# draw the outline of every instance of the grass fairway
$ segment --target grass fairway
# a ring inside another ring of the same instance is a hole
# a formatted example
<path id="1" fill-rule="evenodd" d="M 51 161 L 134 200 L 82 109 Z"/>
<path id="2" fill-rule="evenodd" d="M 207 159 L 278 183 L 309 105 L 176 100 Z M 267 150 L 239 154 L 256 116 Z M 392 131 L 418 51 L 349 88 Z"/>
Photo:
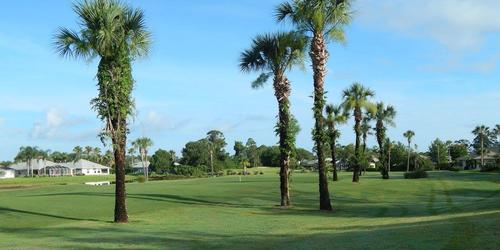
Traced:
<path id="1" fill-rule="evenodd" d="M 81 185 L 62 185 L 43 186 L 14 190 L 8 189 L 0 190 L 0 249 L 30 249 L 53 248 L 92 249 L 124 248 L 131 249 L 171 248 L 254 249 L 284 248 L 303 249 L 318 248 L 341 249 L 497 249 L 500 244 L 500 198 L 499 191 L 500 175 L 466 172 L 431 172 L 430 178 L 421 180 L 403 180 L 400 173 L 393 173 L 393 179 L 386 181 L 380 179 L 378 173 L 371 173 L 362 177 L 360 184 L 350 183 L 350 173 L 341 173 L 341 182 L 330 184 L 335 212 L 318 212 L 317 174 L 294 174 L 292 182 L 292 209 L 282 209 L 276 206 L 279 202 L 278 178 L 275 169 L 265 175 L 244 177 L 240 184 L 237 176 L 229 176 L 213 179 L 196 179 L 127 184 L 128 205 L 131 222 L 126 225 L 116 225 L 110 222 L 113 216 L 113 187 L 92 187 Z"/>

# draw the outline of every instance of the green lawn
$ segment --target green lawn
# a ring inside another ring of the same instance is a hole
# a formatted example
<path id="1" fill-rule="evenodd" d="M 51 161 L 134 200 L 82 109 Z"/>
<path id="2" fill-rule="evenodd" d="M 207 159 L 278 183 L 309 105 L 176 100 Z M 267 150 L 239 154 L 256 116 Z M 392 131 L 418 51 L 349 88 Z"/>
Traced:
<path id="1" fill-rule="evenodd" d="M 341 173 L 341 182 L 330 184 L 335 212 L 317 212 L 318 199 L 316 173 L 294 174 L 292 181 L 292 208 L 282 209 L 276 206 L 279 202 L 278 178 L 274 169 L 262 176 L 245 176 L 240 183 L 238 175 L 218 178 L 150 182 L 145 184 L 135 183 L 128 184 L 128 205 L 131 222 L 126 225 L 116 225 L 110 222 L 113 215 L 113 187 L 93 187 L 76 184 L 72 185 L 49 185 L 18 189 L 0 189 L 0 249 L 12 248 L 27 249 L 53 248 L 94 249 L 124 248 L 129 249 L 171 248 L 220 249 L 320 248 L 327 249 L 497 249 L 500 244 L 500 174 L 486 174 L 474 172 L 431 172 L 430 178 L 421 180 L 403 180 L 400 173 L 392 173 L 394 178 L 387 181 L 381 180 L 378 173 L 370 173 L 362 178 L 360 184 L 350 183 L 350 173 Z"/>

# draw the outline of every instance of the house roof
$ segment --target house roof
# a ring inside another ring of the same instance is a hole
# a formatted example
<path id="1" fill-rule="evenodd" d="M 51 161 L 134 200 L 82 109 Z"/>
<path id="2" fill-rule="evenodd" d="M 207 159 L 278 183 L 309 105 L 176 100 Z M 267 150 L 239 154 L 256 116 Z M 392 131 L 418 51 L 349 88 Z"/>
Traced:
<path id="1" fill-rule="evenodd" d="M 81 159 L 75 162 L 62 163 L 59 165 L 64 166 L 73 169 L 109 169 L 109 167 L 96 163 L 83 159 Z"/>
<path id="2" fill-rule="evenodd" d="M 58 163 L 54 163 L 54 162 L 46 160 L 39 159 L 37 160 L 33 160 L 31 164 L 31 168 L 34 170 L 38 170 L 42 169 L 46 167 L 58 167 L 56 166 L 66 167 L 72 169 L 109 169 L 109 167 L 104 166 L 100 164 L 92 162 L 87 160 L 81 159 L 75 162 Z M 16 163 L 8 167 L 14 170 L 24 170 L 28 169 L 28 165 L 27 162 L 19 162 L 21 163 Z"/>
<path id="3" fill-rule="evenodd" d="M 144 167 L 141 161 L 134 163 L 132 166 L 133 169 L 142 169 Z M 144 162 L 146 163 L 146 167 L 149 167 L 150 166 L 150 162 L 148 161 Z"/>

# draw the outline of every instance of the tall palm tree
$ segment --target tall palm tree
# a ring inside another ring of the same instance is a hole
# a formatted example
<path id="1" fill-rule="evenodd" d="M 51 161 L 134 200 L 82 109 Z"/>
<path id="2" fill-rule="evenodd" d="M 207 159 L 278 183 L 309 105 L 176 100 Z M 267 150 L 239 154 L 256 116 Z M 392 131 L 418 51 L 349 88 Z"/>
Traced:
<path id="1" fill-rule="evenodd" d="M 289 183 L 289 173 L 290 158 L 295 142 L 293 138 L 292 124 L 289 98 L 291 90 L 290 82 L 285 73 L 294 66 L 302 64 L 305 47 L 307 43 L 307 39 L 299 33 L 294 32 L 269 34 L 257 36 L 253 41 L 251 48 L 244 51 L 241 55 L 240 69 L 244 72 L 253 72 L 255 71 L 263 73 L 251 84 L 253 88 L 261 87 L 273 75 L 273 86 L 279 109 L 278 116 L 277 131 L 279 135 L 280 157 L 280 178 L 281 206 L 285 207 L 290 205 Z"/>
<path id="2" fill-rule="evenodd" d="M 386 131 L 387 129 L 386 124 L 391 126 L 395 126 L 394 119 L 396 115 L 396 112 L 393 106 L 390 105 L 387 106 L 382 102 L 377 103 L 377 111 L 374 117 L 376 121 L 375 129 L 376 137 L 379 149 L 379 154 L 380 162 L 382 165 L 382 179 L 390 179 L 389 172 L 389 164 L 386 158 L 387 153 L 383 151 L 385 151 L 385 147 L 384 143 L 386 139 Z"/>
<path id="3" fill-rule="evenodd" d="M 342 110 L 341 106 L 336 106 L 332 104 L 328 104 L 325 109 L 327 115 L 326 119 L 327 131 L 327 135 L 329 139 L 329 143 L 330 147 L 332 160 L 333 176 L 333 181 L 338 181 L 338 177 L 336 163 L 336 143 L 340 135 L 340 131 L 336 127 L 336 125 L 343 124 L 347 122 L 348 117 L 348 113 Z"/>
<path id="4" fill-rule="evenodd" d="M 97 97 L 92 100 L 92 108 L 98 113 L 98 117 L 105 123 L 105 129 L 100 135 L 103 142 L 110 137 L 113 147 L 115 162 L 116 181 L 115 190 L 115 216 L 114 221 L 118 223 L 128 223 L 128 216 L 126 206 L 125 173 L 125 157 L 128 119 L 133 113 L 133 103 L 132 92 L 134 83 L 132 75 L 132 60 L 147 55 L 151 40 L 150 32 L 146 28 L 143 10 L 133 8 L 118 0 L 85 0 L 75 4 L 73 8 L 79 18 L 79 31 L 73 31 L 66 28 L 61 28 L 55 38 L 55 45 L 58 52 L 63 56 L 69 56 L 86 59 L 88 61 L 99 57 L 99 62 L 97 76 L 99 93 Z"/>
<path id="5" fill-rule="evenodd" d="M 408 145 L 408 149 L 407 166 L 407 171 L 405 172 L 409 172 L 409 166 L 411 150 L 411 146 L 412 138 L 415 136 L 415 132 L 411 130 L 407 130 L 403 135 L 406 139 L 407 138 Z"/>
<path id="6" fill-rule="evenodd" d="M 93 150 L 94 149 L 90 146 L 85 146 L 84 151 L 85 156 L 87 160 L 90 160 Z"/>
<path id="7" fill-rule="evenodd" d="M 148 151 L 151 146 L 153 146 L 153 142 L 150 138 L 144 137 L 140 138 L 139 138 L 132 142 L 132 147 L 139 151 L 143 168 L 144 176 L 147 182 L 149 175 L 149 166 L 147 156 L 148 158 Z"/>
<path id="8" fill-rule="evenodd" d="M 332 210 L 329 194 L 324 151 L 324 122 L 323 111 L 325 103 L 324 90 L 324 85 L 325 77 L 327 72 L 326 67 L 329 54 L 327 50 L 327 43 L 331 41 L 337 41 L 342 42 L 345 40 L 343 27 L 351 22 L 351 0 L 294 0 L 280 4 L 276 10 L 276 18 L 279 23 L 288 20 L 301 32 L 311 37 L 309 55 L 312 61 L 314 94 L 314 105 L 313 109 L 315 121 L 313 132 L 318 163 L 319 181 L 320 205 L 320 210 Z"/>
<path id="9" fill-rule="evenodd" d="M 82 147 L 78 146 L 75 146 L 73 149 L 73 162 L 75 162 L 81 159 L 82 157 L 83 151 Z"/>
<path id="10" fill-rule="evenodd" d="M 359 176 L 361 161 L 360 142 L 360 138 L 362 134 L 361 124 L 363 119 L 363 111 L 369 112 L 370 114 L 374 114 L 376 111 L 376 105 L 369 99 L 376 94 L 370 89 L 365 87 L 359 83 L 355 83 L 347 89 L 343 91 L 343 106 L 345 110 L 353 111 L 353 115 L 355 123 L 354 129 L 356 137 L 355 148 L 355 160 L 353 176 L 353 182 L 359 182 Z"/>
<path id="11" fill-rule="evenodd" d="M 489 142 L 489 140 L 491 133 L 490 128 L 484 125 L 479 125 L 481 126 L 477 126 L 472 132 L 476 137 L 477 138 L 475 139 L 480 141 L 480 149 L 481 163 L 481 167 L 484 167 L 484 161 L 485 145 L 485 141 Z"/>
<path id="12" fill-rule="evenodd" d="M 384 144 L 384 150 L 386 151 L 387 161 L 387 175 L 389 176 L 391 169 L 391 154 L 393 146 L 393 144 L 389 138 L 386 138 Z"/>

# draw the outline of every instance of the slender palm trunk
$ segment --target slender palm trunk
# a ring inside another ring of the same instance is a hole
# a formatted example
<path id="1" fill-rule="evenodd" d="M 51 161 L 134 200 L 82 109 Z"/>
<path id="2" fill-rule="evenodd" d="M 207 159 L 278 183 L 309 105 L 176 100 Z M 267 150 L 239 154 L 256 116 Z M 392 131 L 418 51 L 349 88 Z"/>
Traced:
<path id="1" fill-rule="evenodd" d="M 330 146 L 331 148 L 332 166 L 333 170 L 333 181 L 338 181 L 338 177 L 336 163 L 336 139 L 334 135 L 332 135 Z M 332 127 L 332 131 L 335 131 L 334 124 Z"/>
<path id="2" fill-rule="evenodd" d="M 326 66 L 328 55 L 324 38 L 322 32 L 315 32 L 312 41 L 310 55 L 312 62 L 314 86 L 314 109 L 313 107 L 315 121 L 314 134 L 315 145 L 317 154 L 319 178 L 320 208 L 320 210 L 332 210 L 328 186 L 328 182 L 326 172 L 326 166 L 324 152 L 324 146 L 323 142 L 324 138 L 324 124 L 323 109 L 325 104 L 324 93 L 324 81 L 326 74 Z"/>
<path id="3" fill-rule="evenodd" d="M 364 159 L 365 157 L 366 150 L 366 146 L 367 134 L 366 133 L 363 133 L 362 155 Z M 364 166 L 361 166 L 360 171 L 360 175 L 365 175 L 366 173 L 366 165 L 362 165 Z"/>
<path id="4" fill-rule="evenodd" d="M 410 159 L 410 154 L 411 146 L 409 141 L 408 146 L 408 150 L 407 165 L 407 171 L 405 172 L 409 172 L 410 171 L 409 167 Z"/>
<path id="5" fill-rule="evenodd" d="M 211 146 L 210 151 L 210 160 L 211 172 L 211 176 L 214 177 L 214 171 L 213 156 L 213 147 L 211 144 L 210 148 Z"/>
<path id="6" fill-rule="evenodd" d="M 354 112 L 355 120 L 355 126 L 354 128 L 356 137 L 355 146 L 355 162 L 353 174 L 353 182 L 359 182 L 360 162 L 360 144 L 361 130 L 360 125 L 362 117 L 361 111 L 360 108 L 356 107 Z"/>
<path id="7" fill-rule="evenodd" d="M 376 127 L 376 133 L 377 141 L 379 148 L 379 161 L 382 166 L 381 170 L 383 179 L 389 179 L 389 173 L 385 155 L 385 148 L 383 143 L 385 135 L 384 130 L 384 126 L 382 122 L 378 121 Z"/>
<path id="8" fill-rule="evenodd" d="M 128 223 L 128 215 L 126 205 L 126 198 L 125 175 L 125 159 L 126 137 L 125 129 L 120 130 L 115 132 L 115 138 L 113 139 L 115 164 L 115 178 L 116 182 L 115 193 L 115 216 L 114 221 L 118 223 Z M 126 122 L 125 119 L 121 119 L 119 122 L 115 122 L 116 125 L 120 124 L 120 126 L 114 126 L 120 128 L 125 128 Z"/>
<path id="9" fill-rule="evenodd" d="M 289 109 L 290 107 L 289 99 L 290 93 L 290 84 L 287 78 L 281 73 L 277 73 L 274 79 L 274 83 L 275 95 L 277 99 L 279 111 L 278 116 L 280 155 L 280 182 L 281 204 L 282 207 L 286 207 L 290 205 L 289 174 L 290 157 L 292 149 L 290 129 L 290 122 L 291 118 Z"/>
<path id="10" fill-rule="evenodd" d="M 481 167 L 484 168 L 484 142 L 482 134 L 481 137 Z"/>

